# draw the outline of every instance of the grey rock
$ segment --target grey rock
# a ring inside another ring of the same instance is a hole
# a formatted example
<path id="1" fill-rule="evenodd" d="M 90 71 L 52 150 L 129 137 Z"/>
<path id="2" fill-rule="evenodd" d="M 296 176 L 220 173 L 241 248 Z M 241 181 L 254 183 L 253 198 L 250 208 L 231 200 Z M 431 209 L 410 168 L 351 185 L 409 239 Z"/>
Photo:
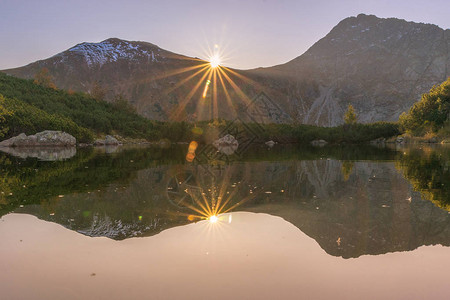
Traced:
<path id="1" fill-rule="evenodd" d="M 402 136 L 398 137 L 397 136 L 396 142 L 400 144 L 403 144 L 404 142 L 404 137 L 400 137 Z"/>
<path id="2" fill-rule="evenodd" d="M 98 139 L 94 141 L 94 145 L 98 146 L 109 145 L 119 145 L 120 143 L 115 137 L 108 135 L 107 135 L 104 140 L 102 139 Z"/>
<path id="3" fill-rule="evenodd" d="M 4 141 L 0 142 L 0 147 L 57 147 L 76 146 L 76 139 L 71 135 L 67 133 L 60 131 L 44 131 L 33 135 L 27 136 L 23 133 L 17 136 Z"/>
<path id="4" fill-rule="evenodd" d="M 99 139 L 98 139 L 94 141 L 93 145 L 96 146 L 100 146 L 105 145 L 105 140 Z"/>
<path id="5" fill-rule="evenodd" d="M 322 140 L 313 140 L 311 143 L 311 145 L 316 146 L 322 147 L 326 145 L 328 142 L 324 140 L 320 139 Z"/>
<path id="6" fill-rule="evenodd" d="M 228 134 L 213 142 L 213 146 L 218 149 L 221 153 L 228 155 L 231 155 L 235 153 L 235 152 L 238 148 L 239 144 L 237 140 L 232 135 Z"/>
<path id="7" fill-rule="evenodd" d="M 107 135 L 105 138 L 105 145 L 119 145 L 120 143 L 116 138 L 110 135 Z"/>
<path id="8" fill-rule="evenodd" d="M 266 145 L 271 148 L 272 147 L 277 143 L 271 140 L 264 143 L 266 144 Z"/>

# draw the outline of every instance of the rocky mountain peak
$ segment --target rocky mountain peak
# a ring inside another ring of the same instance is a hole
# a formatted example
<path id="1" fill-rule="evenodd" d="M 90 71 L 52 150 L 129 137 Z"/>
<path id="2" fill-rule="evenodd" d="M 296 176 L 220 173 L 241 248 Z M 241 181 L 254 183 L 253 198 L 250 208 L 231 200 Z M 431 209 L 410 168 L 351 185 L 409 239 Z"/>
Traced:
<path id="1" fill-rule="evenodd" d="M 433 40 L 442 38 L 444 34 L 444 30 L 435 25 L 429 24 L 409 22 L 400 19 L 392 18 L 385 19 L 370 15 L 359 14 L 357 17 L 350 17 L 343 20 L 330 31 L 331 32 L 313 46 L 306 54 L 322 55 L 339 54 L 349 55 L 355 52 L 367 51 L 371 48 L 380 48 L 388 50 L 393 47 L 406 46 L 401 50 L 408 51 L 414 51 L 420 43 L 432 42 Z"/>
<path id="2" fill-rule="evenodd" d="M 300 122 L 321 125 L 337 125 L 343 123 L 343 116 L 348 105 L 353 104 L 361 122 L 388 121 L 396 121 L 401 113 L 408 110 L 411 105 L 420 99 L 420 95 L 428 91 L 432 86 L 445 80 L 450 74 L 450 36 L 449 31 L 430 24 L 416 23 L 394 18 L 381 18 L 371 15 L 360 15 L 342 20 L 327 35 L 316 43 L 302 55 L 285 64 L 261 70 L 255 71 L 261 74 L 275 73 L 290 77 L 290 81 L 298 81 L 293 85 L 283 87 Z"/>
<path id="3" fill-rule="evenodd" d="M 131 60 L 145 57 L 152 62 L 161 62 L 164 58 L 161 54 L 161 49 L 158 47 L 149 43 L 133 42 L 122 40 L 115 38 L 110 38 L 98 43 L 92 43 L 86 42 L 78 44 L 64 52 L 56 55 L 64 59 L 66 56 L 71 55 L 82 57 L 89 67 L 94 65 L 101 66 L 106 63 L 115 62 L 121 59 L 126 59 Z"/>

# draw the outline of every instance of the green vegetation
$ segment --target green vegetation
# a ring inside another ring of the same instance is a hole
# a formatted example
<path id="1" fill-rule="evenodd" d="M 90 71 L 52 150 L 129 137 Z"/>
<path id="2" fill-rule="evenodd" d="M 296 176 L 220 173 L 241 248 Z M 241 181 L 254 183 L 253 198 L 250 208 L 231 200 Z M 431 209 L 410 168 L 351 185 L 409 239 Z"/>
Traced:
<path id="1" fill-rule="evenodd" d="M 351 125 L 356 124 L 357 120 L 357 117 L 354 110 L 353 106 L 350 103 L 348 106 L 348 109 L 344 116 L 344 120 L 345 124 Z"/>
<path id="2" fill-rule="evenodd" d="M 10 136 L 14 136 L 23 132 L 28 135 L 38 132 L 50 129 L 65 131 L 71 134 L 79 141 L 89 141 L 93 140 L 94 136 L 92 131 L 79 126 L 69 118 L 54 114 L 50 114 L 36 107 L 16 99 L 4 98 L 0 93 L 0 103 L 3 102 L 4 106 L 8 108 L 9 112 L 4 118 L 5 122 L 5 126 L 0 131 L 6 133 Z"/>
<path id="3" fill-rule="evenodd" d="M 332 144 L 350 143 L 364 143 L 379 138 L 387 138 L 401 134 L 397 123 L 380 122 L 369 124 L 361 124 L 357 123 L 350 126 L 345 124 L 337 127 L 322 127 L 310 125 L 276 124 L 243 124 L 241 123 L 230 125 L 231 122 L 227 121 L 225 123 L 217 126 L 206 126 L 202 123 L 196 125 L 202 128 L 208 137 L 208 132 L 216 130 L 220 131 L 224 130 L 228 127 L 237 127 L 229 133 L 231 134 L 235 131 L 244 134 L 256 136 L 256 142 L 262 142 L 273 140 L 282 143 L 309 143 L 314 140 L 322 139 Z M 203 142 L 201 137 L 199 142 Z"/>
<path id="4" fill-rule="evenodd" d="M 6 108 L 4 96 L 0 95 L 0 138 L 2 138 L 9 130 L 8 126 L 7 125 L 7 120 L 6 118 L 11 116 L 13 112 Z"/>
<path id="5" fill-rule="evenodd" d="M 422 193 L 425 199 L 432 201 L 437 206 L 450 211 L 450 148 L 446 147 L 433 149 L 431 148 L 416 148 L 410 149 L 400 156 L 397 165 L 403 172 L 404 176 L 410 181 L 414 189 Z"/>
<path id="6" fill-rule="evenodd" d="M 64 130 L 78 138 L 79 142 L 90 142 L 95 134 L 117 134 L 134 138 L 144 138 L 150 140 L 158 140 L 161 136 L 161 125 L 146 119 L 127 109 L 123 110 L 123 103 L 118 101 L 118 105 L 95 99 L 87 94 L 68 92 L 44 86 L 46 81 L 44 73 L 38 76 L 41 84 L 37 84 L 32 81 L 17 78 L 0 73 L 0 92 L 6 100 L 6 109 L 11 110 L 10 105 L 20 108 L 22 115 L 12 109 L 13 115 L 18 114 L 13 118 L 6 116 L 6 122 L 2 123 L 2 128 L 5 132 L 5 137 L 10 137 L 21 131 L 35 134 L 37 130 L 45 129 L 52 130 Z M 71 123 L 64 127 L 65 122 Z M 4 129 L 9 126 L 9 130 Z"/>
<path id="7" fill-rule="evenodd" d="M 356 124 L 356 116 L 350 105 L 348 115 L 348 124 L 336 127 L 321 127 L 309 125 L 279 124 L 238 124 L 234 126 L 231 121 L 219 120 L 199 122 L 195 124 L 184 122 L 164 122 L 152 121 L 138 115 L 135 110 L 122 95 L 117 95 L 112 103 L 108 103 L 102 100 L 103 94 L 100 87 L 95 88 L 95 97 L 82 93 L 69 92 L 54 89 L 51 85 L 51 80 L 45 70 L 37 74 L 35 81 L 20 79 L 0 73 L 0 93 L 4 96 L 0 105 L 0 132 L 6 139 L 21 133 L 32 134 L 44 130 L 63 130 L 75 136 L 78 142 L 91 142 L 96 135 L 117 134 L 127 138 L 141 138 L 152 141 L 157 141 L 163 138 L 168 139 L 172 142 L 187 142 L 194 140 L 201 142 L 212 142 L 207 138 L 231 126 L 240 131 L 251 135 L 255 142 L 263 142 L 270 140 L 281 142 L 302 143 L 307 143 L 317 139 L 323 139 L 330 143 L 361 143 L 382 137 L 387 138 L 399 134 L 398 124 L 381 122 L 372 124 Z"/>
<path id="8" fill-rule="evenodd" d="M 432 88 L 429 93 L 423 94 L 421 100 L 412 106 L 408 113 L 403 113 L 400 117 L 400 123 L 404 130 L 416 136 L 422 136 L 425 134 L 440 132 L 444 134 L 450 132 L 450 122 L 449 118 L 450 112 L 450 77 L 441 84 Z"/>

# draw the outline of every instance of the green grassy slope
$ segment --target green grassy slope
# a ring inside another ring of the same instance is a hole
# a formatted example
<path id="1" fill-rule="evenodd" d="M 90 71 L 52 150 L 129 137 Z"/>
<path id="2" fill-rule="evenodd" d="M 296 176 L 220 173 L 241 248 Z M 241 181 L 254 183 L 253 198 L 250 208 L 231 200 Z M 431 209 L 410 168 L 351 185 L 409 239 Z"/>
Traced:
<path id="1" fill-rule="evenodd" d="M 13 112 L 13 117 L 7 117 L 7 125 L 9 129 L 4 137 L 9 137 L 21 132 L 34 133 L 38 130 L 50 129 L 57 130 L 64 130 L 79 138 L 80 143 L 92 140 L 94 134 L 107 134 L 116 133 L 124 136 L 136 138 L 144 138 L 152 140 L 160 138 L 157 124 L 129 110 L 124 109 L 120 106 L 102 101 L 98 101 L 85 93 L 70 93 L 66 91 L 49 88 L 34 84 L 32 80 L 27 80 L 16 78 L 0 72 L 0 93 L 5 97 L 4 106 Z"/>

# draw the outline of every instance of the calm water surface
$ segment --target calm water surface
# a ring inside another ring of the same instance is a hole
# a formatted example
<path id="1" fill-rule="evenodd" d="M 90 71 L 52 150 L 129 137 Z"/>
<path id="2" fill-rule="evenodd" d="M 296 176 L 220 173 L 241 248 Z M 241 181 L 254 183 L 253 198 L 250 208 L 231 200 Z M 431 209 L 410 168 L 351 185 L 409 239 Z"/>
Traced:
<path id="1" fill-rule="evenodd" d="M 153 147 L 80 149 L 72 151 L 54 149 L 0 153 L 0 299 L 124 299 L 137 297 L 147 299 L 323 299 L 448 299 L 447 277 L 450 264 L 450 147 L 378 148 L 366 146 L 312 148 L 277 146 L 271 149 L 256 145 L 240 155 L 205 156 L 200 147 L 193 162 L 186 162 L 187 144 L 164 149 Z"/>

